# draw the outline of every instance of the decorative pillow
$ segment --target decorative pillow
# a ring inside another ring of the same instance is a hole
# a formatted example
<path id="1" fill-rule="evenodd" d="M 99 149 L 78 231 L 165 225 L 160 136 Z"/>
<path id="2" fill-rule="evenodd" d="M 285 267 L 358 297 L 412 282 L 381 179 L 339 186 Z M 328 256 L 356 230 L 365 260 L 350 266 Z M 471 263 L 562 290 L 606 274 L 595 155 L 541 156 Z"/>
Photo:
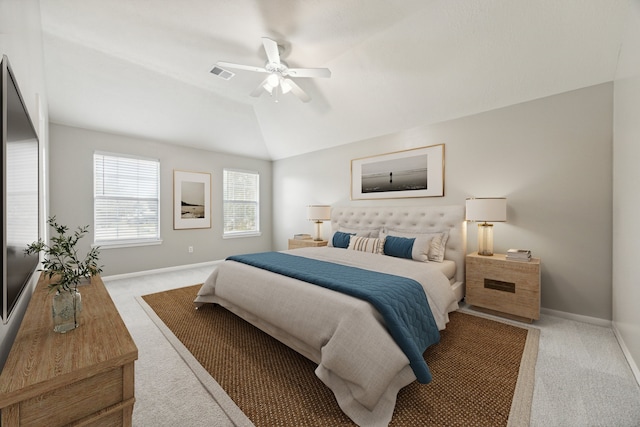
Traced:
<path id="1" fill-rule="evenodd" d="M 338 231 L 346 233 L 351 233 L 356 235 L 359 237 L 364 237 L 377 238 L 379 237 L 380 229 L 378 228 L 352 228 L 344 227 L 340 226 Z"/>
<path id="2" fill-rule="evenodd" d="M 447 231 L 428 233 L 423 233 L 412 231 L 386 229 L 384 235 L 403 237 L 415 237 L 416 239 L 412 255 L 413 259 L 425 262 L 428 261 L 442 262 L 444 259 L 446 244 L 450 233 Z"/>
<path id="3" fill-rule="evenodd" d="M 434 237 L 431 241 L 429 252 L 429 260 L 439 262 L 443 262 L 446 248 L 446 244 L 448 240 L 449 234 L 448 232 L 443 232 L 438 234 L 440 235 Z"/>
<path id="4" fill-rule="evenodd" d="M 412 248 L 411 259 L 421 262 L 429 262 L 429 258 L 428 255 L 433 234 L 414 234 L 399 232 L 392 230 L 383 230 L 380 236 L 385 238 L 394 237 L 415 238 L 415 240 Z"/>
<path id="5" fill-rule="evenodd" d="M 372 253 L 377 254 L 384 254 L 384 240 L 376 238 L 371 238 L 356 236 L 351 236 L 349 244 L 348 249 Z"/>
<path id="6" fill-rule="evenodd" d="M 338 232 L 334 233 L 333 237 L 331 241 L 332 242 L 332 246 L 338 248 L 345 248 L 349 247 L 350 237 L 356 235 L 352 233 L 346 233 L 338 231 Z"/>
<path id="7" fill-rule="evenodd" d="M 408 238 L 402 237 L 388 236 L 384 241 L 384 254 L 387 255 L 400 258 L 413 259 L 412 254 L 413 249 L 416 238 Z"/>

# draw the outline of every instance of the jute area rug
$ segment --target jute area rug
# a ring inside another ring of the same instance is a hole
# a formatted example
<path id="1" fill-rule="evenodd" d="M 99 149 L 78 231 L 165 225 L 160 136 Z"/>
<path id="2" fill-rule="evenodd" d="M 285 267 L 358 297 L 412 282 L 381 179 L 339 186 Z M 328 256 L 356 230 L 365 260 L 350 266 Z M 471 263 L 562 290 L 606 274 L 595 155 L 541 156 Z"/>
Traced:
<path id="1" fill-rule="evenodd" d="M 207 305 L 198 310 L 194 310 L 193 301 L 201 285 L 143 296 L 141 303 L 196 373 L 204 384 L 214 384 L 212 394 L 233 421 L 241 410 L 239 424 L 247 424 L 246 416 L 255 426 L 345 426 L 355 424 L 341 412 L 332 393 L 314 374 L 315 364 L 220 306 Z M 441 341 L 423 353 L 433 376 L 433 381 L 426 385 L 415 382 L 402 389 L 398 395 L 396 408 L 390 426 L 527 426 L 529 421 L 539 336 L 539 330 L 532 328 L 527 329 L 461 312 L 454 312 L 446 329 L 441 332 Z"/>

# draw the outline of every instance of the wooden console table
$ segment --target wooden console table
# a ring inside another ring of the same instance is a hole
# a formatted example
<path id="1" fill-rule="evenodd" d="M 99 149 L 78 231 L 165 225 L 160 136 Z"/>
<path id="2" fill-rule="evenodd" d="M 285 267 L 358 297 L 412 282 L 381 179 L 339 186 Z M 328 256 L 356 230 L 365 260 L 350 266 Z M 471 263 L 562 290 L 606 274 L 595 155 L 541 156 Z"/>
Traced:
<path id="1" fill-rule="evenodd" d="M 134 362 L 138 357 L 138 350 L 99 276 L 93 277 L 91 284 L 79 287 L 83 307 L 79 327 L 64 334 L 54 333 L 51 311 L 52 294 L 48 291 L 46 278 L 41 275 L 0 377 L 0 414 L 2 427 L 21 426 L 60 426 L 70 424 L 77 426 L 116 425 L 131 426 L 134 401 Z"/>

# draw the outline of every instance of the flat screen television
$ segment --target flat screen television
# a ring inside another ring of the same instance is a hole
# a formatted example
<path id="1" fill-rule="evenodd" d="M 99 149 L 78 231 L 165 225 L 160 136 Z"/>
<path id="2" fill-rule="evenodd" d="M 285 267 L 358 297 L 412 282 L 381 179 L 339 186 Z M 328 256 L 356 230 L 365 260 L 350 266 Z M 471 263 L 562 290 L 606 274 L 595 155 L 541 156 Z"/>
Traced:
<path id="1" fill-rule="evenodd" d="M 3 55 L 1 65 L 1 113 L 2 119 L 0 127 L 2 138 L 2 204 L 3 214 L 2 237 L 3 247 L 2 270 L 2 322 L 7 323 L 13 311 L 24 292 L 26 286 L 37 267 L 39 260 L 38 254 L 25 256 L 24 249 L 32 242 L 40 237 L 39 222 L 39 143 L 36 131 L 29 115 L 7 57 Z"/>

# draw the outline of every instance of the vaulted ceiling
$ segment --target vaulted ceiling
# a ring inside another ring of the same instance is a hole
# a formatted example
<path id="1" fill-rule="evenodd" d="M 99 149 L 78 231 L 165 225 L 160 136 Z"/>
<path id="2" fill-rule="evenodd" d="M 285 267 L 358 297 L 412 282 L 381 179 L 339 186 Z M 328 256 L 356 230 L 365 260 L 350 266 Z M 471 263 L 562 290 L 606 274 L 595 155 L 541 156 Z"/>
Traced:
<path id="1" fill-rule="evenodd" d="M 279 159 L 475 113 L 614 80 L 626 15 L 633 0 L 186 0 L 41 0 L 46 82 L 51 122 L 264 159 Z M 295 79 L 313 99 L 305 104 L 289 93 L 276 102 L 266 93 L 258 98 L 248 96 L 264 78 L 263 74 L 240 70 L 228 81 L 209 73 L 217 60 L 264 67 L 266 57 L 260 39 L 266 35 L 283 47 L 282 57 L 292 67 L 330 67 L 331 79 Z"/>

